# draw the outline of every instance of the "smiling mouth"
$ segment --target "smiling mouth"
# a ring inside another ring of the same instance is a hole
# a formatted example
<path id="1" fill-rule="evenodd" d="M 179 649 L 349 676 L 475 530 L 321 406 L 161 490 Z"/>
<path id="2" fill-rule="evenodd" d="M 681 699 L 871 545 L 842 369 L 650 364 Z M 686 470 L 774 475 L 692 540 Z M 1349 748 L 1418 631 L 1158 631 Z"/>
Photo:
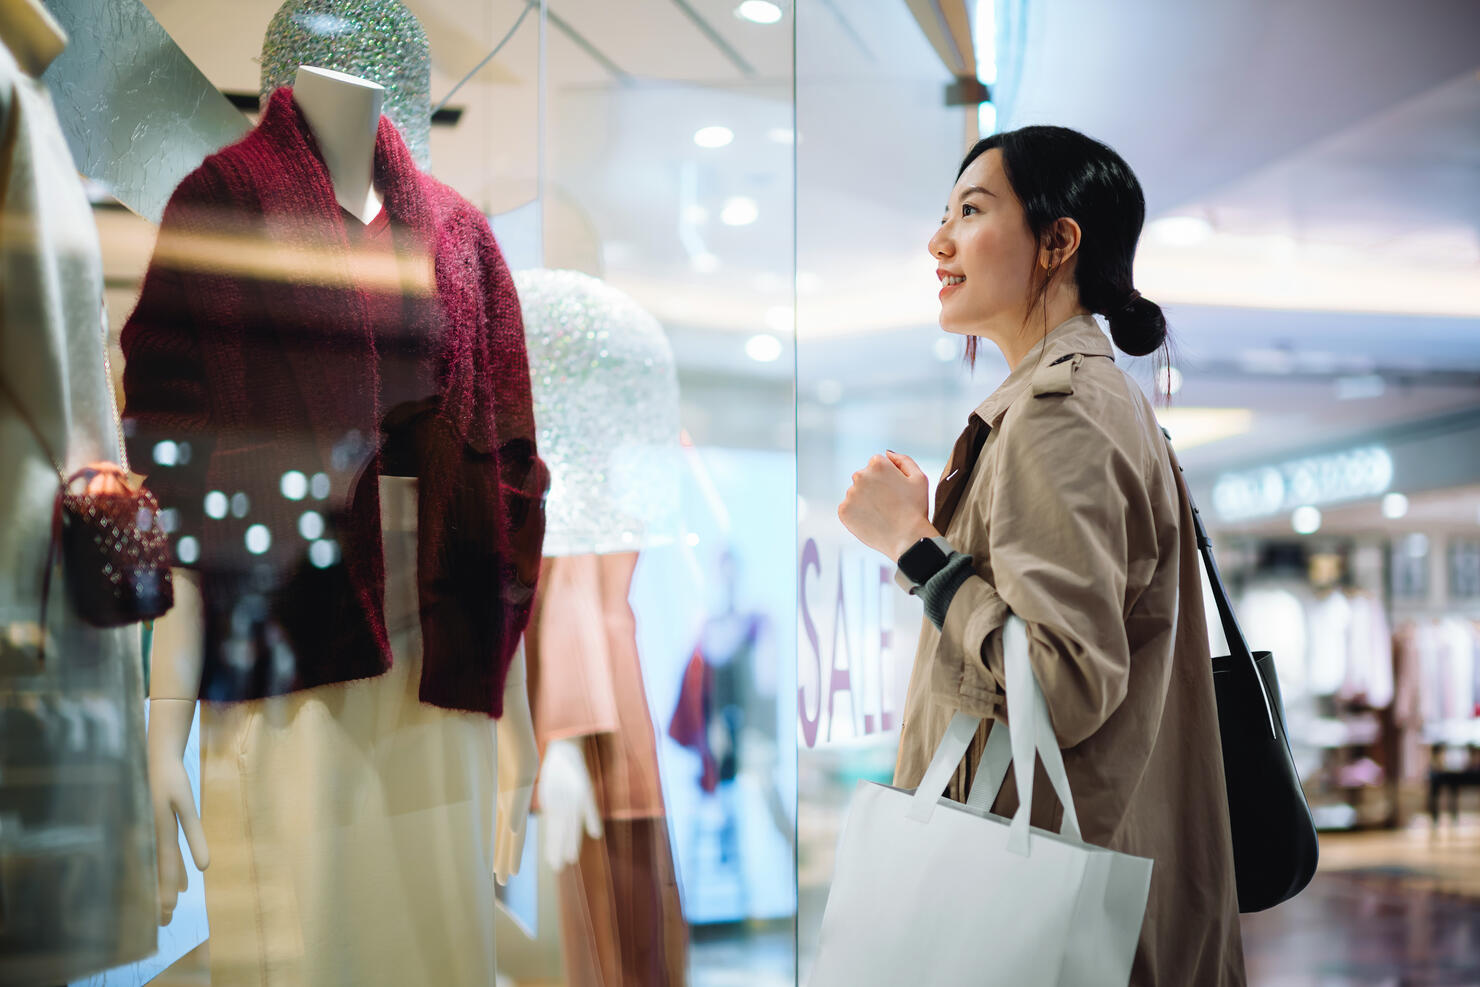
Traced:
<path id="1" fill-rule="evenodd" d="M 941 279 L 942 288 L 949 287 L 961 284 L 967 279 L 963 276 L 946 276 Z"/>

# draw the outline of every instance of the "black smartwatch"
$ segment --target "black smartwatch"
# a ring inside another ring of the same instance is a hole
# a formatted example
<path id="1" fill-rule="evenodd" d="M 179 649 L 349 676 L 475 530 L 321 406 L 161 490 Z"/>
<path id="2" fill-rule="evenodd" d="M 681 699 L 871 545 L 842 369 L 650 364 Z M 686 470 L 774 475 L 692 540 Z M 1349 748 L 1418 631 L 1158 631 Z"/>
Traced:
<path id="1" fill-rule="evenodd" d="M 945 566 L 953 549 L 944 537 L 935 536 L 920 539 L 900 556 L 897 562 L 900 572 L 917 587 L 924 585 Z"/>

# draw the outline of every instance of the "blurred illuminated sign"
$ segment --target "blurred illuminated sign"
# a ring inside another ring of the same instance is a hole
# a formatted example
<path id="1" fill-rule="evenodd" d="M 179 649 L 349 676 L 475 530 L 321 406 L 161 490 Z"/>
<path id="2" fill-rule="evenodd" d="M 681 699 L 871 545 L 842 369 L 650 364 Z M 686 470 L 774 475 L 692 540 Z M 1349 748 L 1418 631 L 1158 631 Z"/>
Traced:
<path id="1" fill-rule="evenodd" d="M 1213 488 L 1213 504 L 1218 517 L 1225 521 L 1240 521 L 1274 515 L 1307 505 L 1317 505 L 1376 496 L 1386 492 L 1392 484 L 1394 468 L 1391 454 L 1382 446 L 1368 446 L 1332 454 L 1304 458 L 1279 465 L 1225 474 L 1218 477 Z"/>

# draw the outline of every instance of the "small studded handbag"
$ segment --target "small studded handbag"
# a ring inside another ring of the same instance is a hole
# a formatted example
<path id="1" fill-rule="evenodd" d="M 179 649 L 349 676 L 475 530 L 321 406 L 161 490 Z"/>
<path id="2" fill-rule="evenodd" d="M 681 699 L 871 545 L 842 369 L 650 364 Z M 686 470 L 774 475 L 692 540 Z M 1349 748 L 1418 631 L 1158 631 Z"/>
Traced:
<path id="1" fill-rule="evenodd" d="M 151 492 L 130 483 L 126 469 L 113 463 L 95 463 L 68 476 L 46 444 L 42 434 L 8 387 L 0 380 L 0 386 L 14 404 L 58 475 L 59 485 L 53 507 L 50 540 L 42 581 L 38 658 L 44 661 L 46 617 L 52 577 L 60 554 L 70 597 L 81 619 L 97 627 L 115 627 L 157 618 L 172 607 L 171 555 L 166 533 L 160 525 L 158 504 Z M 102 477 L 107 481 L 96 486 L 103 492 L 91 492 L 93 479 Z M 83 480 L 81 493 L 73 489 Z"/>

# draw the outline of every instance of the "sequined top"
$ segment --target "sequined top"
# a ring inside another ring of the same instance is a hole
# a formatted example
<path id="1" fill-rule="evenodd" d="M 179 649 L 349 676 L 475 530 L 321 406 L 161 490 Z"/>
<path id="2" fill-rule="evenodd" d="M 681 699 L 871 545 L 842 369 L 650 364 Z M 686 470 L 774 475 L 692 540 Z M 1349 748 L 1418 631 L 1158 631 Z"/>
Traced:
<path id="1" fill-rule="evenodd" d="M 426 171 L 430 163 L 430 48 L 420 21 L 398 0 L 287 0 L 269 22 L 262 47 L 260 96 L 264 106 L 275 89 L 292 85 L 300 67 L 305 65 L 347 73 L 383 86 L 386 90 L 382 112 L 395 125 L 418 167 Z"/>
<path id="2" fill-rule="evenodd" d="M 632 551 L 671 541 L 678 531 L 679 416 L 677 375 L 672 350 L 659 322 L 627 295 L 584 273 L 565 270 L 526 270 L 513 275 L 522 310 L 533 392 L 538 448 L 551 473 L 544 555 L 549 556 Z"/>

